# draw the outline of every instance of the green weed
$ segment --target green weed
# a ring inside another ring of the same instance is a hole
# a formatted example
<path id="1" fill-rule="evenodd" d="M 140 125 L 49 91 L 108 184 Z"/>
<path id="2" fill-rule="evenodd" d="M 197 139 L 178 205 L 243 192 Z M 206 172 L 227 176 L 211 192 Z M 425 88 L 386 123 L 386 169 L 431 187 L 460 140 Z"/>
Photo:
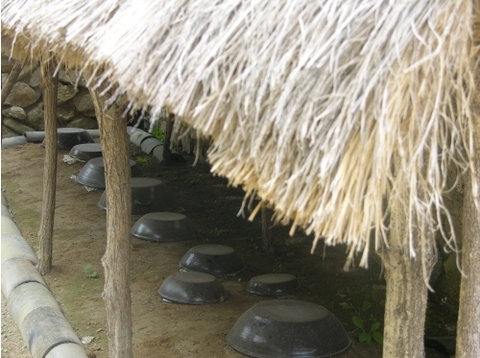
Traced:
<path id="1" fill-rule="evenodd" d="M 366 343 L 370 343 L 372 339 L 379 344 L 383 344 L 383 335 L 379 330 L 381 323 L 377 321 L 371 324 L 369 330 L 366 322 L 365 323 L 361 317 L 355 315 L 352 317 L 352 321 L 356 327 L 362 330 L 359 336 L 359 342 Z"/>
<path id="2" fill-rule="evenodd" d="M 217 278 L 220 283 L 223 283 L 228 281 L 228 277 L 226 276 L 221 276 Z"/>
<path id="3" fill-rule="evenodd" d="M 346 290 L 341 290 L 338 294 L 342 297 L 348 297 L 349 302 L 343 302 L 339 304 L 343 309 L 349 311 L 352 315 L 352 322 L 356 328 L 361 330 L 359 337 L 359 342 L 366 343 L 372 342 L 372 340 L 381 345 L 383 344 L 383 333 L 382 335 L 383 328 L 381 322 L 377 320 L 372 311 L 382 309 L 384 309 L 385 301 L 378 298 L 378 290 L 372 290 L 370 294 L 370 299 L 362 299 L 359 297 L 362 292 L 356 292 L 348 289 Z"/>
<path id="4" fill-rule="evenodd" d="M 136 157 L 135 158 L 135 162 L 141 167 L 147 167 L 151 165 L 152 164 L 152 160 L 151 157 L 145 156 L 146 157 L 138 156 Z"/>
<path id="5" fill-rule="evenodd" d="M 165 138 L 165 136 L 164 132 L 161 128 L 157 127 L 159 128 L 154 128 L 151 132 L 152 135 L 157 139 L 163 142 Z"/>
<path id="6" fill-rule="evenodd" d="M 226 229 L 216 227 L 210 231 L 210 235 L 217 238 L 223 235 L 224 234 L 228 233 L 228 230 Z"/>
<path id="7" fill-rule="evenodd" d="M 184 180 L 184 184 L 186 184 L 191 185 L 189 186 L 201 184 L 201 180 L 198 178 L 189 177 Z"/>
<path id="8" fill-rule="evenodd" d="M 87 277 L 90 278 L 98 278 L 99 276 L 97 271 L 94 271 L 93 266 L 91 264 L 87 264 L 84 269 L 87 274 Z"/>

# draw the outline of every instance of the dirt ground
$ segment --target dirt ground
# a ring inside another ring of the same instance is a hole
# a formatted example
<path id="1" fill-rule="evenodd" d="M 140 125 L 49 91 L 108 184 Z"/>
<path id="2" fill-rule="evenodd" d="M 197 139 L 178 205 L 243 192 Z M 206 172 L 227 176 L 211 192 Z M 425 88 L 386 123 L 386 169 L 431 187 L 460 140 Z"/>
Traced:
<path id="1" fill-rule="evenodd" d="M 358 343 L 358 337 L 362 331 L 351 322 L 355 314 L 363 320 L 367 333 L 374 322 L 381 322 L 380 333 L 383 326 L 383 303 L 385 292 L 384 281 L 379 279 L 380 267 L 373 261 L 369 270 L 357 268 L 347 272 L 342 271 L 345 257 L 345 247 L 327 248 L 324 260 L 322 246 L 310 255 L 312 239 L 298 232 L 293 238 L 288 236 L 288 228 L 279 226 L 273 228 L 274 252 L 268 255 L 263 250 L 260 219 L 252 222 L 237 216 L 243 197 L 241 189 L 228 187 L 225 179 L 212 176 L 206 163 L 192 168 L 193 157 L 185 156 L 186 163 L 166 166 L 151 158 L 143 162 L 143 176 L 160 178 L 173 190 L 186 215 L 193 221 L 199 232 L 198 240 L 169 243 L 153 243 L 132 237 L 130 278 L 132 298 L 133 336 L 134 357 L 244 357 L 226 343 L 225 337 L 238 318 L 255 303 L 272 298 L 251 295 L 246 292 L 247 281 L 255 275 L 273 272 L 293 273 L 301 283 L 301 289 L 289 298 L 310 301 L 324 306 L 339 318 L 353 341 L 353 348 L 342 357 L 381 357 L 381 346 L 376 343 Z M 81 170 L 83 163 L 67 164 L 61 159 L 69 151 L 58 151 L 57 199 L 54 236 L 53 269 L 44 279 L 63 309 L 66 317 L 80 337 L 95 337 L 85 346 L 90 357 L 107 357 L 107 342 L 105 330 L 105 311 L 102 293 L 104 276 L 101 260 L 105 247 L 105 223 L 106 213 L 97 206 L 103 191 L 88 192 L 70 178 Z M 221 280 L 229 295 L 224 303 L 207 305 L 184 305 L 164 302 L 157 293 L 163 280 L 178 270 L 178 262 L 189 248 L 203 243 L 231 245 L 246 263 L 247 269 L 234 277 Z M 40 221 L 44 148 L 37 144 L 28 144 L 20 147 L 2 149 L 2 186 L 9 201 L 15 221 L 34 250 L 38 249 L 36 234 Z M 5 301 L 2 296 L 2 357 L 28 357 L 28 351 L 20 340 L 18 331 L 5 311 Z M 98 272 L 98 278 L 87 277 L 94 271 Z M 132 148 L 132 156 L 144 155 Z M 133 225 L 140 216 L 131 216 Z M 86 266 L 92 267 L 87 273 Z"/>

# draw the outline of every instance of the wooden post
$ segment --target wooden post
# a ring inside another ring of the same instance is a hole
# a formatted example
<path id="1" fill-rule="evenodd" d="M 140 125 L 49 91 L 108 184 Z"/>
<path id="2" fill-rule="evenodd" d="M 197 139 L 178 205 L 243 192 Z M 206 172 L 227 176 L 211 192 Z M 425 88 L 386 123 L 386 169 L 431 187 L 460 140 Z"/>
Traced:
<path id="1" fill-rule="evenodd" d="M 53 239 L 53 231 L 55 211 L 56 187 L 57 159 L 57 119 L 56 117 L 58 78 L 52 76 L 55 69 L 55 64 L 53 58 L 46 61 L 42 61 L 41 68 L 44 91 L 44 110 L 45 132 L 45 161 L 43 179 L 43 190 L 42 213 L 39 232 L 38 231 L 39 247 L 38 257 L 39 259 L 38 269 L 40 274 L 44 275 L 50 272 L 52 267 Z"/>
<path id="2" fill-rule="evenodd" d="M 106 307 L 108 345 L 110 358 L 129 358 L 133 357 L 132 344 L 131 298 L 129 284 L 130 256 L 131 204 L 131 169 L 129 163 L 129 143 L 126 128 L 126 121 L 122 118 L 123 108 L 119 105 L 114 104 L 105 112 L 104 108 L 108 95 L 100 97 L 99 92 L 90 90 L 93 100 L 99 125 L 105 169 L 105 173 L 107 200 L 107 239 L 106 250 L 101 262 L 104 268 L 105 280 L 103 295 Z"/>
<path id="3" fill-rule="evenodd" d="M 409 241 L 409 224 L 407 216 L 409 200 L 407 192 L 397 196 L 392 203 L 391 209 L 389 247 L 385 249 L 381 256 L 385 267 L 386 295 L 384 326 L 383 356 L 391 358 L 403 358 L 407 357 L 418 358 L 424 357 L 424 331 L 427 302 L 427 294 L 428 290 L 426 284 L 430 276 L 437 257 L 436 250 L 435 233 L 412 218 L 413 230 L 412 245 L 416 254 L 415 258 L 411 257 Z M 420 238 L 422 230 L 425 236 L 425 242 L 422 246 Z M 398 156 L 395 160 L 396 167 L 400 165 Z M 425 259 L 422 263 L 422 254 Z"/>
<path id="4" fill-rule="evenodd" d="M 463 224 L 461 269 L 465 275 L 461 278 L 459 305 L 459 310 L 457 326 L 457 342 L 455 356 L 458 358 L 475 358 L 480 357 L 480 92 L 477 94 L 473 103 L 474 125 L 472 136 L 474 146 L 472 162 L 475 169 L 475 173 L 468 171 L 465 176 L 463 210 L 462 218 Z M 471 174 L 475 174 L 476 181 L 478 185 L 476 192 L 473 191 Z"/>
<path id="5" fill-rule="evenodd" d="M 408 244 L 403 244 L 397 240 L 397 234 L 392 234 L 390 245 L 383 257 L 383 261 L 385 265 L 386 295 L 384 326 L 384 337 L 383 356 L 391 358 L 418 357 L 424 357 L 424 329 L 427 304 L 427 288 L 423 276 L 421 257 L 410 258 Z M 405 236 L 406 230 L 397 225 L 397 233 Z M 435 261 L 432 259 L 431 268 Z M 406 224 L 403 228 L 409 228 Z"/>
<path id="6" fill-rule="evenodd" d="M 1 96 L 1 106 L 3 106 L 5 102 L 5 101 L 12 89 L 14 84 L 15 84 L 23 68 L 23 63 L 19 62 L 16 62 L 13 67 L 7 79 L 5 84 L 2 89 Z"/>
<path id="7" fill-rule="evenodd" d="M 271 218 L 271 214 L 268 211 L 268 209 L 265 204 L 262 203 L 261 210 L 262 235 L 262 239 L 265 252 L 269 254 L 273 252 L 272 239 Z"/>
<path id="8" fill-rule="evenodd" d="M 165 164 L 170 164 L 171 162 L 172 151 L 170 147 L 171 145 L 171 138 L 173 130 L 174 118 L 174 114 L 170 113 L 167 113 L 166 120 L 164 139 L 164 141 L 163 160 Z"/>

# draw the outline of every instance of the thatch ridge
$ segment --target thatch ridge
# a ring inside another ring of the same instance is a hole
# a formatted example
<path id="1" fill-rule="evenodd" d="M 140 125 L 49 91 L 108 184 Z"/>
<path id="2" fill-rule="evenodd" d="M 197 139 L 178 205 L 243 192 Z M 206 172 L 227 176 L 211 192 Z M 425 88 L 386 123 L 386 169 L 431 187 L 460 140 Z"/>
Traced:
<path id="1" fill-rule="evenodd" d="M 102 79 L 118 83 L 118 95 L 126 93 L 134 106 L 152 108 L 155 114 L 165 106 L 214 141 L 209 156 L 215 172 L 274 206 L 277 219 L 303 228 L 328 244 L 347 243 L 350 257 L 363 250 L 361 265 L 367 265 L 369 235 L 374 230 L 377 243 L 388 242 L 388 199 L 408 195 L 407 214 L 411 222 L 422 223 L 432 230 L 442 229 L 440 216 L 450 217 L 441 196 L 448 190 L 446 179 L 449 166 L 464 171 L 473 157 L 470 134 L 473 126 L 470 102 L 474 89 L 473 73 L 477 51 L 472 42 L 473 1 L 394 1 L 362 0 L 340 1 L 212 1 L 207 0 L 138 2 L 132 0 L 82 1 L 69 0 L 27 1 L 3 1 L 2 32 L 17 39 L 13 53 L 39 57 L 53 51 L 68 64 L 98 68 Z M 442 233 L 455 250 L 454 233 Z M 473 182 L 478 196 L 478 183 Z"/>

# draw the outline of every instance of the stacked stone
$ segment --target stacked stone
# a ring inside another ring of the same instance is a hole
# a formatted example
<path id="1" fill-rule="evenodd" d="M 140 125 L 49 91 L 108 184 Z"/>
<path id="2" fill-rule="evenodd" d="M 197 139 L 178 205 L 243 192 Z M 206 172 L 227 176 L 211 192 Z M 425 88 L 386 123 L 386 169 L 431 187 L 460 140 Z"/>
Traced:
<path id="1" fill-rule="evenodd" d="M 2 138 L 22 135 L 27 131 L 44 131 L 44 109 L 41 82 L 41 71 L 39 65 L 33 65 L 26 64 L 2 107 Z M 67 72 L 61 68 L 59 72 L 57 119 L 59 127 L 72 127 L 88 129 L 98 129 L 93 103 L 85 82 L 83 78 L 78 79 L 78 74 L 71 70 Z M 2 56 L 1 63 L 1 79 L 3 88 L 15 62 Z"/>

